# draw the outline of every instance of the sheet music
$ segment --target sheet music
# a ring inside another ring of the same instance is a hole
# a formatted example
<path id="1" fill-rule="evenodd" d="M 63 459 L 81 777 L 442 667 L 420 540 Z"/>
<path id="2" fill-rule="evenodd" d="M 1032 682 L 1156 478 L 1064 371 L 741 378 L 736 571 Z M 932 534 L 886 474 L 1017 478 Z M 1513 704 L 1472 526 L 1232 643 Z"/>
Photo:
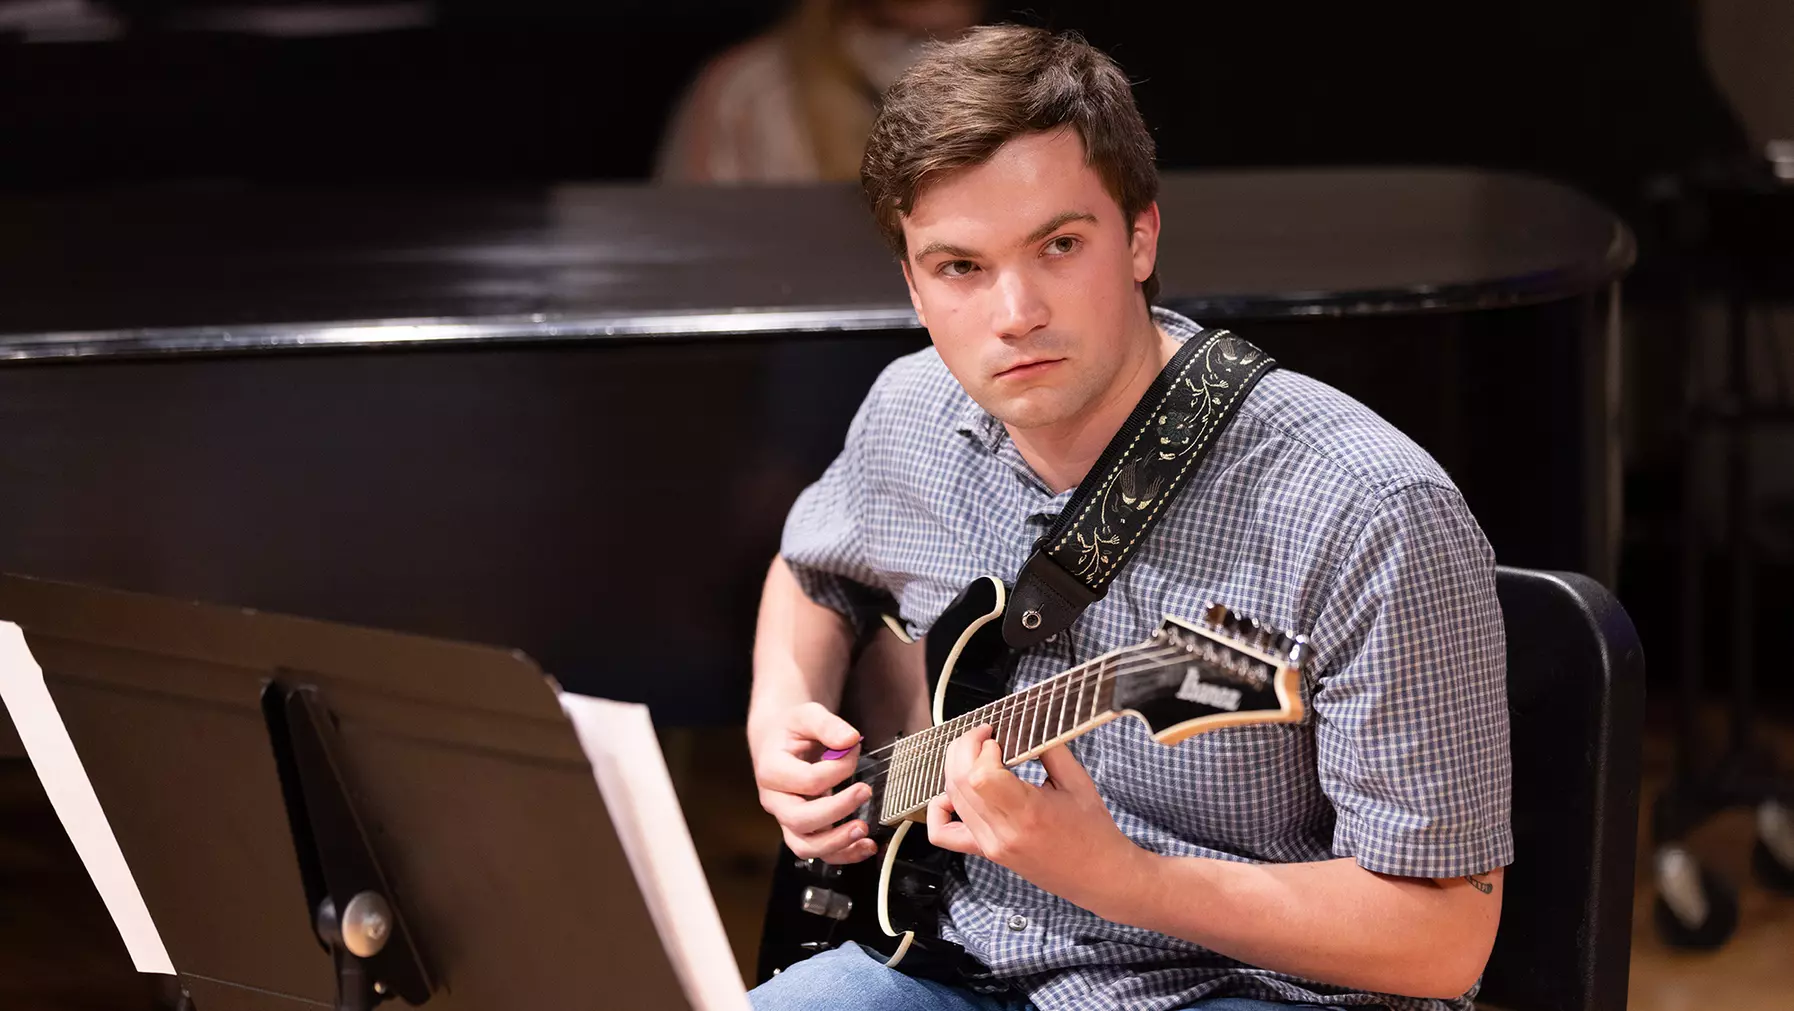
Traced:
<path id="1" fill-rule="evenodd" d="M 110 913 L 139 972 L 173 974 L 175 970 L 44 681 L 41 669 L 31 654 L 20 626 L 0 621 L 0 695 L 53 806 Z"/>
<path id="2" fill-rule="evenodd" d="M 694 1011 L 750 1011 L 740 973 L 694 847 L 645 706 L 562 693 L 561 704 L 576 729 L 641 890 Z"/>

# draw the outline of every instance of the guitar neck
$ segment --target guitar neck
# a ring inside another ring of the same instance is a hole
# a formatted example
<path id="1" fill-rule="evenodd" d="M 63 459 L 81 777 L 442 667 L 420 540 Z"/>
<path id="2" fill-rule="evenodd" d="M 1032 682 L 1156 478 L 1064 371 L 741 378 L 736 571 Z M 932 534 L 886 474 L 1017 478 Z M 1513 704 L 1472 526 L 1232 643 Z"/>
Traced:
<path id="1" fill-rule="evenodd" d="M 980 724 L 993 726 L 993 739 L 1001 746 L 1005 764 L 1012 766 L 1033 759 L 1049 748 L 1076 737 L 1114 719 L 1114 673 L 1126 665 L 1131 654 L 1147 651 L 1145 646 L 1120 650 L 900 740 L 893 747 L 878 818 L 885 824 L 894 824 L 924 811 L 931 800 L 945 792 L 944 757 L 950 743 Z"/>

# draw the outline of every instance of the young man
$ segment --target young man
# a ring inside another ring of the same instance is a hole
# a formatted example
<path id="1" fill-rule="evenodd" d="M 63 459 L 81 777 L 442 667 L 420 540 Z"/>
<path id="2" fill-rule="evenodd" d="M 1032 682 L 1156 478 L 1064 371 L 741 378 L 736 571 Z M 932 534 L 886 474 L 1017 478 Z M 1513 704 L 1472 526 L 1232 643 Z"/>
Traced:
<path id="1" fill-rule="evenodd" d="M 997 996 L 904 976 L 851 944 L 801 962 L 751 993 L 757 1011 L 852 1008 L 1229 1009 L 1299 1004 L 1466 1009 L 1494 939 L 1511 842 L 1503 632 L 1490 549 L 1458 493 L 1434 460 L 1359 403 L 1313 380 L 1279 368 L 1258 382 L 1197 473 L 1109 589 L 1069 630 L 1020 655 L 1014 688 L 1145 637 L 1165 615 L 1193 616 L 1207 599 L 1310 638 L 1303 724 L 1227 728 L 1161 747 L 1133 720 L 1118 720 L 1011 772 L 983 728 L 961 738 L 946 759 L 947 794 L 929 809 L 929 841 L 967 856 L 948 887 L 942 929 L 1012 987 Z M 830 794 L 857 756 L 821 761 L 824 750 L 854 747 L 860 734 L 835 713 L 853 644 L 883 607 L 921 633 L 971 579 L 990 572 L 1011 579 L 1180 343 L 1201 328 L 1151 304 L 1159 223 L 1152 144 L 1119 68 L 1076 37 L 1000 26 L 933 49 L 890 90 L 864 157 L 863 184 L 934 347 L 893 363 L 870 390 L 836 462 L 794 505 L 762 598 L 749 733 L 762 800 L 797 855 L 848 863 L 873 855 L 863 822 L 849 820 L 865 787 Z"/>

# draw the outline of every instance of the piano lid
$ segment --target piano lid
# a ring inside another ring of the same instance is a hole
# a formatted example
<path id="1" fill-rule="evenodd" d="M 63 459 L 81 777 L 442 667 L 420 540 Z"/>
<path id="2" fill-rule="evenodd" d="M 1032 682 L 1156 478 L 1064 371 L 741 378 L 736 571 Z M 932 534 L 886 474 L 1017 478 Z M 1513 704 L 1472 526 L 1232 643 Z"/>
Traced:
<path id="1" fill-rule="evenodd" d="M 852 186 L 703 188 L 567 184 L 533 190 L 394 190 L 195 186 L 0 198 L 0 277 L 0 359 L 130 356 L 284 349 L 900 328 L 916 326 L 897 267 Z M 1534 177 L 1457 169 L 1306 169 L 1166 173 L 1162 191 L 1161 303 L 1205 321 L 1470 310 L 1565 299 L 1599 289 L 1621 276 L 1634 259 L 1631 235 L 1616 216 L 1567 186 Z"/>

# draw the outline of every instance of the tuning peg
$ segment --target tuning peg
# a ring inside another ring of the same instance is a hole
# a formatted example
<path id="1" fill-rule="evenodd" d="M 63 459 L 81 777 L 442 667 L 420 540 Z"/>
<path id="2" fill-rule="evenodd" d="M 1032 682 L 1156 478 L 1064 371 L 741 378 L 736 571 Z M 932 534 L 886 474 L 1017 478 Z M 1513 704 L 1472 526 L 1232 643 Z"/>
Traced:
<path id="1" fill-rule="evenodd" d="M 1222 605 L 1214 603 L 1204 604 L 1204 611 L 1203 620 L 1212 627 L 1223 628 L 1230 616 L 1228 609 Z"/>
<path id="2" fill-rule="evenodd" d="M 1310 647 L 1307 637 L 1303 635 L 1297 635 L 1292 638 L 1292 642 L 1287 654 L 1292 665 L 1299 667 L 1306 663 L 1310 654 Z"/>
<path id="3" fill-rule="evenodd" d="M 1270 645 L 1272 634 L 1271 628 L 1254 618 L 1247 620 L 1247 626 L 1250 630 L 1249 641 L 1254 648 L 1265 649 Z"/>

